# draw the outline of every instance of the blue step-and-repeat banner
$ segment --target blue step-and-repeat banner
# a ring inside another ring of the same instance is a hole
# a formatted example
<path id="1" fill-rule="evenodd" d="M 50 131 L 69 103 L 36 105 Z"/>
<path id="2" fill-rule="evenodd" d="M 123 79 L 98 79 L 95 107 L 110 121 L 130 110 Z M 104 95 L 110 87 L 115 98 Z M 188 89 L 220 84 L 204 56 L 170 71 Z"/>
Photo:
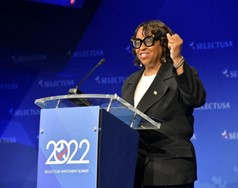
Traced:
<path id="1" fill-rule="evenodd" d="M 96 69 L 80 87 L 83 93 L 108 94 L 120 94 L 123 81 L 133 72 L 137 70 L 133 63 L 133 56 L 131 52 L 130 39 L 137 25 L 145 20 L 156 19 L 162 20 L 184 39 L 183 55 L 192 66 L 196 67 L 207 91 L 207 103 L 202 107 L 195 110 L 195 133 L 192 140 L 196 148 L 198 163 L 198 180 L 195 188 L 238 188 L 238 57 L 238 28 L 237 13 L 238 1 L 232 0 L 222 0 L 218 1 L 206 0 L 155 0 L 141 1 L 129 0 L 125 1 L 113 0 L 64 0 L 59 1 L 33 0 L 2 0 L 0 4 L 0 188 L 36 188 L 40 109 L 34 103 L 35 99 L 50 96 L 67 94 L 69 89 L 75 86 L 102 58 L 106 59 L 105 63 Z"/>

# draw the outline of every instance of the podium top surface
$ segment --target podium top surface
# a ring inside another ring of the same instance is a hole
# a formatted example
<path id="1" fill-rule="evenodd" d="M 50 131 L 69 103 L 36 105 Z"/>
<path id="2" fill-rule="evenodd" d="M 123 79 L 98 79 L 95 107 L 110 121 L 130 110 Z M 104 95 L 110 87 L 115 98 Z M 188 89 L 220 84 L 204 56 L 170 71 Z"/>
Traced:
<path id="1" fill-rule="evenodd" d="M 105 109 L 109 113 L 115 116 L 129 126 L 134 129 L 146 130 L 151 129 L 160 129 L 161 125 L 159 121 L 155 121 L 137 109 L 121 98 L 116 94 L 115 95 L 103 94 L 73 94 L 69 95 L 65 95 L 53 96 L 42 98 L 36 99 L 35 102 L 36 105 L 43 109 L 58 108 L 80 107 L 85 106 L 100 106 L 101 109 Z"/>

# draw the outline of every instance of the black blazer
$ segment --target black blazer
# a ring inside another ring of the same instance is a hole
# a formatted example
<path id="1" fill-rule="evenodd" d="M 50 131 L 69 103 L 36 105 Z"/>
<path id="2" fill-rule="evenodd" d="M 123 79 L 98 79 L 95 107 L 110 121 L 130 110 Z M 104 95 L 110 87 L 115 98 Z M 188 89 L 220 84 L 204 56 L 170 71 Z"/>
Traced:
<path id="1" fill-rule="evenodd" d="M 169 63 L 163 64 L 160 69 L 151 85 L 136 108 L 147 115 L 156 119 L 160 119 L 164 121 L 159 132 L 168 137 L 165 139 L 160 136 L 156 136 L 152 133 L 147 141 L 140 143 L 140 148 L 143 153 L 146 153 L 147 161 L 145 168 L 144 183 L 149 186 L 164 185 L 176 185 L 190 183 L 194 182 L 197 178 L 196 169 L 196 160 L 194 148 L 190 140 L 193 134 L 193 127 L 194 121 L 193 112 L 195 107 L 201 106 L 205 103 L 206 97 L 206 93 L 195 69 L 191 68 L 185 61 L 184 66 L 184 73 L 178 76 L 171 62 Z M 134 93 L 137 85 L 144 71 L 143 69 L 132 74 L 124 83 L 122 89 L 122 98 L 133 105 L 134 103 Z"/>

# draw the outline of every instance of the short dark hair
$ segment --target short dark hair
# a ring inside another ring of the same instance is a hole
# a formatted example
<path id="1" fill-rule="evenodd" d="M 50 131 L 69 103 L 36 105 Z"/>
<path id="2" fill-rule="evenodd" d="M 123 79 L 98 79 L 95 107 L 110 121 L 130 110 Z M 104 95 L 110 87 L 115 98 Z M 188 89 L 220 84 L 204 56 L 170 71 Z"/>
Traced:
<path id="1" fill-rule="evenodd" d="M 170 51 L 168 48 L 168 42 L 166 34 L 169 33 L 169 34 L 173 34 L 173 31 L 165 24 L 162 21 L 158 20 L 148 20 L 150 21 L 146 21 L 138 25 L 138 26 L 136 29 L 132 38 L 132 40 L 135 39 L 138 31 L 142 26 L 143 30 L 143 34 L 145 37 L 150 35 L 154 35 L 160 42 L 163 50 L 161 58 L 161 63 L 166 63 L 164 62 L 170 61 L 171 63 L 172 59 L 170 57 Z M 133 51 L 133 52 L 135 56 L 135 65 L 140 66 L 141 66 L 141 64 L 140 60 L 136 57 L 135 50 L 134 48 Z"/>

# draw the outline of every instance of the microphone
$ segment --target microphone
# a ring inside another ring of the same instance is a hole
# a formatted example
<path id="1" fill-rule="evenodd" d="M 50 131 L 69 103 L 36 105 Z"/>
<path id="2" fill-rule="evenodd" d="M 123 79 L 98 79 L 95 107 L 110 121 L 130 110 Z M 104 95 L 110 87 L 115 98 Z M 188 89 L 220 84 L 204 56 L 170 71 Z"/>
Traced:
<path id="1" fill-rule="evenodd" d="M 79 90 L 79 88 L 86 80 L 93 72 L 98 66 L 102 65 L 105 61 L 104 57 L 103 59 L 102 59 L 96 64 L 97 65 L 93 67 L 83 78 L 76 86 L 77 87 L 73 88 L 69 89 L 68 95 L 69 94 L 79 94 L 83 93 Z"/>

